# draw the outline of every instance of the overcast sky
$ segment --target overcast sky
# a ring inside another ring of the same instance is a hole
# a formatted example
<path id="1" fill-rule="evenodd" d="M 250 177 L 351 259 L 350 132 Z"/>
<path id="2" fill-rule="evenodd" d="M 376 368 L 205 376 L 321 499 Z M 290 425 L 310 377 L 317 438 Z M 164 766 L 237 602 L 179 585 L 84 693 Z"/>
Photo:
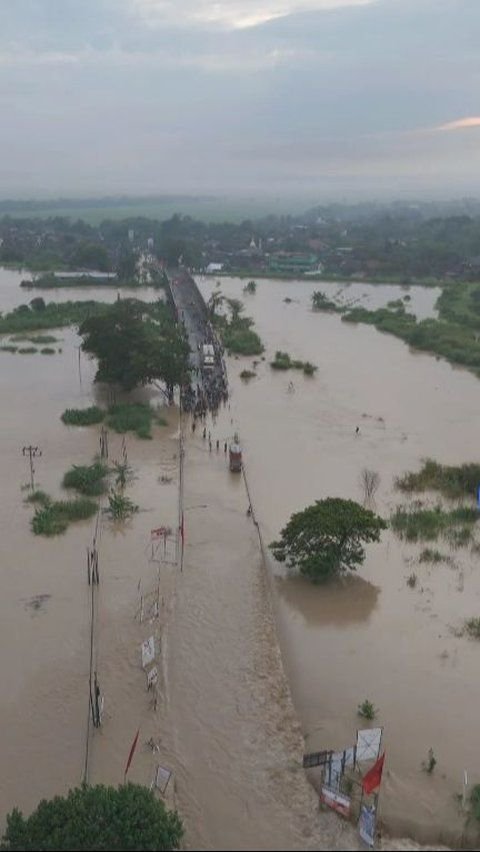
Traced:
<path id="1" fill-rule="evenodd" d="M 80 195 L 174 193 L 321 195 L 329 198 L 480 195 L 480 0 L 12 0 L 0 2 L 0 196 Z"/>

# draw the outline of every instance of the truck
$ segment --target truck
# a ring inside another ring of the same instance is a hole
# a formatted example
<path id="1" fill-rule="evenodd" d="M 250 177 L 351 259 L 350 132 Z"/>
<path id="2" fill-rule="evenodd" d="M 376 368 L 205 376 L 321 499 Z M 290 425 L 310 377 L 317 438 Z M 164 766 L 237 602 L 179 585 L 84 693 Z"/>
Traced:
<path id="1" fill-rule="evenodd" d="M 212 344 L 203 344 L 202 349 L 202 361 L 204 369 L 208 370 L 212 369 L 215 365 L 215 352 L 214 348 Z"/>

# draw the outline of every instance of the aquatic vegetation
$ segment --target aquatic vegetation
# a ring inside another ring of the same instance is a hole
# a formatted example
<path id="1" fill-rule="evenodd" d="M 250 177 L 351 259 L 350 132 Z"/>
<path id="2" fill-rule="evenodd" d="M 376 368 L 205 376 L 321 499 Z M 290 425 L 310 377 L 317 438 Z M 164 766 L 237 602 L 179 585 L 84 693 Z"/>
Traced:
<path id="1" fill-rule="evenodd" d="M 422 762 L 422 768 L 427 774 L 431 775 L 433 772 L 437 763 L 437 761 L 434 755 L 433 749 L 429 748 L 427 756 L 427 760 Z"/>
<path id="2" fill-rule="evenodd" d="M 90 518 L 97 512 L 97 504 L 93 501 L 85 497 L 67 501 L 49 501 L 37 508 L 31 522 L 33 532 L 37 535 L 53 536 L 65 532 L 68 527 L 69 523 Z"/>
<path id="3" fill-rule="evenodd" d="M 256 282 L 254 280 L 250 280 L 245 286 L 242 291 L 249 294 L 253 294 L 256 292 L 257 286 Z"/>
<path id="4" fill-rule="evenodd" d="M 30 503 L 36 503 L 44 505 L 50 501 L 49 497 L 42 489 L 37 489 L 31 493 L 25 498 L 25 502 Z"/>
<path id="5" fill-rule="evenodd" d="M 465 621 L 464 627 L 465 631 L 471 638 L 480 639 L 480 617 L 473 617 Z"/>
<path id="6" fill-rule="evenodd" d="M 20 305 L 12 311 L 0 317 L 0 334 L 7 333 L 17 333 L 64 327 L 80 323 L 88 317 L 94 315 L 101 315 L 106 313 L 110 307 L 108 304 L 92 300 L 88 301 L 65 302 L 59 303 L 52 302 L 45 305 L 42 299 L 38 300 L 34 299 L 29 305 Z M 38 301 L 43 302 L 43 307 L 33 305 Z"/>
<path id="7" fill-rule="evenodd" d="M 454 543 L 455 539 L 452 528 L 461 527 L 461 532 L 457 534 L 457 545 L 460 546 L 467 543 L 472 538 L 472 529 L 478 518 L 478 513 L 476 509 L 468 506 L 461 506 L 449 511 L 444 510 L 440 505 L 433 507 L 425 508 L 418 502 L 410 506 L 399 506 L 391 517 L 390 522 L 392 528 L 400 538 L 412 542 L 423 540 L 435 540 L 441 535 Z"/>
<path id="8" fill-rule="evenodd" d="M 303 371 L 305 375 L 313 375 L 317 369 L 317 367 L 309 362 L 308 361 L 304 362 L 300 360 L 292 360 L 291 356 L 288 353 L 280 351 L 276 351 L 274 360 L 270 362 L 271 369 L 282 370 L 296 369 Z"/>
<path id="9" fill-rule="evenodd" d="M 415 572 L 412 572 L 407 578 L 407 584 L 410 588 L 414 588 L 416 587 L 418 578 Z"/>
<path id="10" fill-rule="evenodd" d="M 49 347 L 45 347 L 40 350 L 40 353 L 46 355 L 50 355 L 55 354 L 56 350 L 53 348 Z"/>
<path id="11" fill-rule="evenodd" d="M 106 412 L 97 406 L 92 406 L 85 409 L 66 409 L 61 416 L 61 420 L 67 425 L 87 426 L 103 422 Z"/>
<path id="12" fill-rule="evenodd" d="M 109 472 L 109 468 L 100 461 L 96 461 L 92 465 L 86 466 L 74 465 L 70 470 L 66 472 L 63 478 L 63 487 L 74 489 L 87 496 L 98 496 L 106 492 L 107 487 L 105 480 Z"/>
<path id="13" fill-rule="evenodd" d="M 24 347 L 18 349 L 18 354 L 33 354 L 38 352 L 37 348 L 33 347 Z"/>
<path id="14" fill-rule="evenodd" d="M 254 371 L 246 369 L 241 371 L 239 375 L 242 380 L 248 380 L 252 378 L 256 377 L 257 374 Z"/>
<path id="15" fill-rule="evenodd" d="M 428 548 L 424 548 L 421 552 L 419 558 L 419 563 L 430 563 L 437 564 L 441 562 L 445 562 L 449 561 L 449 557 L 436 549 Z"/>
<path id="16" fill-rule="evenodd" d="M 312 307 L 314 311 L 325 311 L 340 312 L 342 309 L 335 302 L 331 300 L 326 296 L 324 292 L 320 291 L 315 291 L 312 295 Z"/>
<path id="17" fill-rule="evenodd" d="M 119 433 L 125 433 L 131 431 L 135 432 L 138 437 L 142 439 L 151 439 L 151 428 L 154 420 L 162 424 L 166 422 L 156 417 L 154 410 L 148 404 L 138 403 L 120 403 L 109 407 L 106 424 L 115 431 Z"/>
<path id="18" fill-rule="evenodd" d="M 16 353 L 18 349 L 18 347 L 10 344 L 0 345 L 0 351 L 8 352 L 12 353 Z"/>
<path id="19" fill-rule="evenodd" d="M 362 703 L 358 705 L 357 712 L 359 716 L 368 720 L 373 720 L 376 716 L 378 711 L 374 704 L 367 699 L 365 699 Z"/>
<path id="20" fill-rule="evenodd" d="M 114 521 L 123 521 L 139 511 L 139 507 L 132 502 L 129 498 L 124 495 L 114 491 L 112 491 L 108 497 L 109 505 L 107 512 Z"/>
<path id="21" fill-rule="evenodd" d="M 474 496 L 477 488 L 480 483 L 480 464 L 474 463 L 469 463 L 457 466 L 442 465 L 431 459 L 425 459 L 420 471 L 407 473 L 395 480 L 395 486 L 405 492 L 422 492 L 426 490 L 436 490 L 449 498 L 456 498 L 466 496 Z"/>

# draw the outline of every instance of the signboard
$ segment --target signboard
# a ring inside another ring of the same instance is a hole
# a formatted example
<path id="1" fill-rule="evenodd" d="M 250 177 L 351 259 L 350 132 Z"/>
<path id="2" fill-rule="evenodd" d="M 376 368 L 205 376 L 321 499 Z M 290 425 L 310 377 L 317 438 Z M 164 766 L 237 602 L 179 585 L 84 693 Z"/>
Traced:
<path id="1" fill-rule="evenodd" d="M 331 790 L 327 787 L 323 786 L 321 790 L 320 801 L 343 816 L 348 818 L 350 814 L 351 801 L 349 797 L 336 791 Z"/>
<path id="2" fill-rule="evenodd" d="M 155 645 L 154 636 L 152 636 L 143 642 L 141 647 L 142 663 L 142 667 L 145 668 L 155 659 Z"/>
<path id="3" fill-rule="evenodd" d="M 166 526 L 162 526 L 156 529 L 152 529 L 150 534 L 151 536 L 151 541 L 159 540 L 168 536 L 172 534 L 172 529 Z"/>
<path id="4" fill-rule="evenodd" d="M 154 787 L 164 794 L 166 790 L 171 777 L 172 773 L 171 771 L 159 765 L 157 765 L 155 772 L 154 778 L 152 783 L 152 787 Z"/>
<path id="5" fill-rule="evenodd" d="M 329 760 L 332 753 L 331 751 L 319 751 L 321 752 L 309 753 L 303 755 L 303 768 L 311 768 L 320 766 L 324 766 Z"/>
<path id="6" fill-rule="evenodd" d="M 371 729 L 357 730 L 356 757 L 357 762 L 376 760 L 380 750 L 383 728 L 371 728 Z"/>
<path id="7" fill-rule="evenodd" d="M 376 813 L 375 806 L 362 805 L 361 807 L 359 821 L 359 834 L 364 843 L 373 848 L 375 840 L 376 818 Z"/>

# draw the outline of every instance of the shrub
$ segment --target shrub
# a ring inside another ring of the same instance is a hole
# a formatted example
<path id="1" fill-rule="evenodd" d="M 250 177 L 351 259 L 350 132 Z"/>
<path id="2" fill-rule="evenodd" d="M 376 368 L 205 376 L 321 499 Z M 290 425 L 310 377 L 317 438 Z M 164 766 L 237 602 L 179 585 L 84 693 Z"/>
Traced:
<path id="1" fill-rule="evenodd" d="M 40 350 L 41 354 L 48 355 L 56 354 L 55 353 L 56 349 L 49 347 L 45 347 Z"/>
<path id="2" fill-rule="evenodd" d="M 138 403 L 122 403 L 111 406 L 108 411 L 107 421 L 107 425 L 119 433 L 125 433 L 129 431 L 135 432 L 138 437 L 142 439 L 151 439 L 151 427 L 155 414 L 153 410 L 148 404 Z"/>
<path id="3" fill-rule="evenodd" d="M 18 347 L 14 345 L 9 344 L 5 344 L 5 345 L 0 346 L 0 351 L 8 352 L 12 353 L 16 353 L 18 349 Z"/>
<path id="4" fill-rule="evenodd" d="M 63 501 L 46 502 L 41 507 L 36 509 L 32 522 L 32 530 L 37 535 L 53 536 L 65 532 L 70 522 L 83 520 L 93 516 L 97 510 L 97 504 L 91 500 L 84 497 L 73 500 Z"/>
<path id="5" fill-rule="evenodd" d="M 66 409 L 61 416 L 63 422 L 68 425 L 86 426 L 102 422 L 105 416 L 105 412 L 97 406 L 92 406 L 85 409 Z"/>
<path id="6" fill-rule="evenodd" d="M 242 380 L 248 380 L 254 377 L 256 377 L 256 373 L 253 371 L 246 369 L 242 371 L 241 371 L 239 375 Z"/>
<path id="7" fill-rule="evenodd" d="M 118 521 L 124 520 L 130 517 L 134 514 L 139 511 L 139 507 L 133 503 L 130 499 L 122 494 L 112 491 L 108 498 L 109 502 L 109 507 L 107 511 L 113 520 Z"/>
<path id="8" fill-rule="evenodd" d="M 373 703 L 366 699 L 362 703 L 358 705 L 357 712 L 358 715 L 368 720 L 373 720 L 376 716 L 378 712 Z"/>
<path id="9" fill-rule="evenodd" d="M 74 489 L 87 496 L 98 496 L 106 492 L 106 487 L 105 478 L 109 471 L 108 467 L 99 461 L 95 461 L 91 466 L 80 466 L 74 465 L 70 470 L 65 473 L 63 480 L 63 487 Z"/>
<path id="10" fill-rule="evenodd" d="M 24 347 L 18 349 L 18 353 L 21 354 L 33 354 L 37 352 L 38 350 L 34 347 Z"/>

